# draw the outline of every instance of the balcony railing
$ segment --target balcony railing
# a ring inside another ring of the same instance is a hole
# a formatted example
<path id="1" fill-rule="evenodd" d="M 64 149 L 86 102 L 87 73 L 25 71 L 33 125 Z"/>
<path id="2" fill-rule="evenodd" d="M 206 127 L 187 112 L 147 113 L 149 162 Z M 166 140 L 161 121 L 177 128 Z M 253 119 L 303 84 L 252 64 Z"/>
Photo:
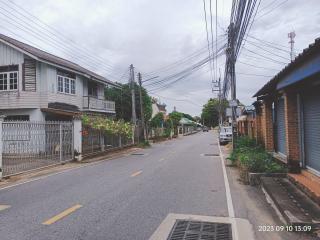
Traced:
<path id="1" fill-rule="evenodd" d="M 97 98 L 92 96 L 84 96 L 83 99 L 83 109 L 85 110 L 102 112 L 115 113 L 115 102 Z"/>

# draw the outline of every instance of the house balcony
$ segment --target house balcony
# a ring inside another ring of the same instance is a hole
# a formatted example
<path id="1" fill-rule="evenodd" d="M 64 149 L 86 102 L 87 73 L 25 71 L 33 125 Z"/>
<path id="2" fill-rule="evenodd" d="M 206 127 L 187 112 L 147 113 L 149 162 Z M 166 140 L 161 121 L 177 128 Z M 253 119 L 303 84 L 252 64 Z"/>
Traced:
<path id="1" fill-rule="evenodd" d="M 84 96 L 83 99 L 83 110 L 86 111 L 100 112 L 109 113 L 115 113 L 115 102 L 97 98 L 98 97 L 88 96 Z"/>

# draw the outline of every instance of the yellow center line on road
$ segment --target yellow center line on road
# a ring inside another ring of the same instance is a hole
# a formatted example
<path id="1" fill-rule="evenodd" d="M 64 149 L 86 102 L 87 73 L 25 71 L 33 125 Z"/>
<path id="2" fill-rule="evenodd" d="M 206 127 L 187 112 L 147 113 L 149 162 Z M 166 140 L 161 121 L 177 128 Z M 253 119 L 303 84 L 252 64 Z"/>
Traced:
<path id="1" fill-rule="evenodd" d="M 11 207 L 10 205 L 0 205 L 0 211 L 7 209 Z"/>
<path id="2" fill-rule="evenodd" d="M 135 177 L 141 174 L 142 172 L 142 170 L 135 172 L 131 175 L 131 177 Z"/>
<path id="3" fill-rule="evenodd" d="M 74 206 L 69 208 L 55 216 L 42 223 L 44 225 L 50 225 L 65 217 L 74 212 L 78 209 L 82 207 L 82 205 L 78 204 L 74 205 Z"/>
<path id="4" fill-rule="evenodd" d="M 165 158 L 161 158 L 160 160 L 159 158 L 159 162 L 161 162 L 165 160 Z"/>

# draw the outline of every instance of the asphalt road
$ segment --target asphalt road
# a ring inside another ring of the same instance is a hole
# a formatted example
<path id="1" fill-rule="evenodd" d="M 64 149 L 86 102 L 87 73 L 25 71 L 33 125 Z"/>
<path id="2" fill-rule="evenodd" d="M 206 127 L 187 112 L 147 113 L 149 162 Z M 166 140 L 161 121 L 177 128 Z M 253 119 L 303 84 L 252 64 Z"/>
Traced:
<path id="1" fill-rule="evenodd" d="M 221 161 L 219 156 L 203 156 L 203 154 L 219 154 L 216 135 L 211 131 L 157 144 L 150 148 L 138 151 L 141 155 L 128 155 L 109 161 L 103 161 L 96 164 L 76 169 L 10 188 L 0 190 L 0 205 L 11 205 L 8 209 L 0 210 L 0 240 L 39 240 L 76 239 L 141 240 L 148 239 L 167 215 L 171 213 L 193 214 L 213 216 L 228 216 L 227 206 Z"/>

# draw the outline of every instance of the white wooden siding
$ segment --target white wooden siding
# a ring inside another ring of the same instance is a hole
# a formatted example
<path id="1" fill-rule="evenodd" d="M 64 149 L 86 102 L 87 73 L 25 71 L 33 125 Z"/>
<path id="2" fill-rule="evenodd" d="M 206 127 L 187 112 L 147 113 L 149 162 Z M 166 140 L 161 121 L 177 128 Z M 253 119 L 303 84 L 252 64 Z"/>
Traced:
<path id="1" fill-rule="evenodd" d="M 0 42 L 0 66 L 10 65 L 15 64 L 19 65 L 19 74 L 18 89 L 17 91 L 5 92 L 0 91 L 0 109 L 12 109 L 35 108 L 47 108 L 49 102 L 60 102 L 77 106 L 81 111 L 83 108 L 83 96 L 88 96 L 88 87 L 87 85 L 88 79 L 83 76 L 76 75 L 76 95 L 57 93 L 57 68 L 46 63 L 36 62 L 36 92 L 27 91 L 23 91 L 22 86 L 22 65 L 26 56 L 22 53 L 9 46 L 6 45 Z M 99 82 L 98 87 L 98 98 L 104 99 L 104 89 L 105 85 Z"/>
<path id="2" fill-rule="evenodd" d="M 17 64 L 22 64 L 24 60 L 23 53 L 20 52 L 0 42 L 0 66 L 10 65 Z"/>

